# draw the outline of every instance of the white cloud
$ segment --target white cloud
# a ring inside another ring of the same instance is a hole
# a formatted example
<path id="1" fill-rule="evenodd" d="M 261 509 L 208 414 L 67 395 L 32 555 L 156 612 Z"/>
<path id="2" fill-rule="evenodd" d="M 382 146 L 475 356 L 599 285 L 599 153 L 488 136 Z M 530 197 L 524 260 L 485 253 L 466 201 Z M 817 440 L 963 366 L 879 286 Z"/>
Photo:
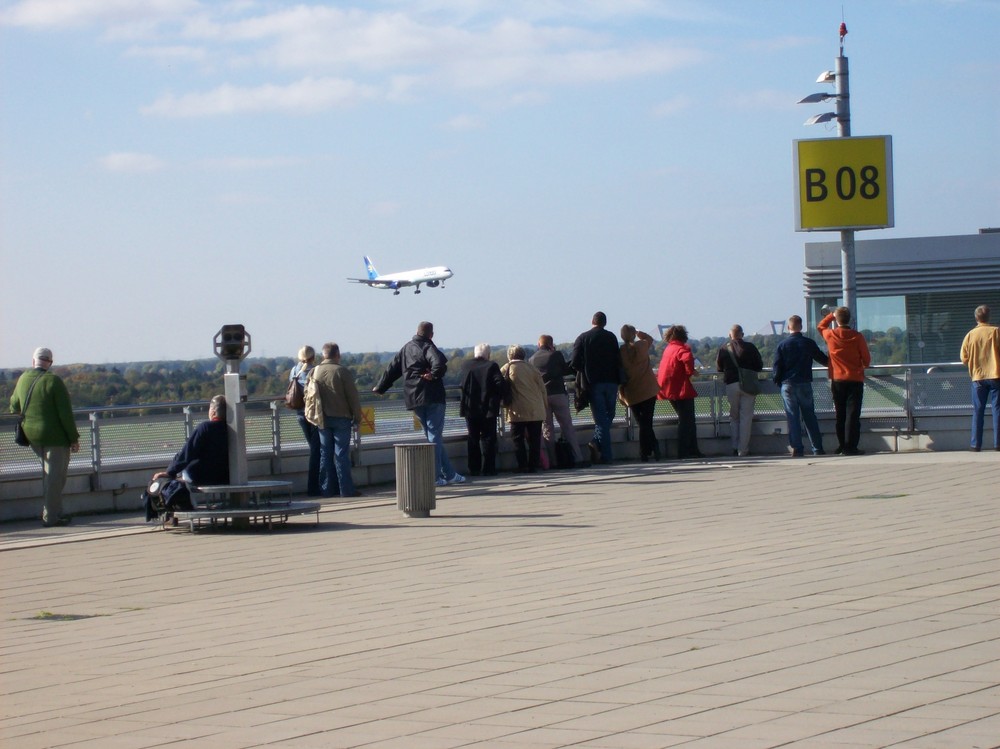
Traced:
<path id="1" fill-rule="evenodd" d="M 100 24 L 151 23 L 171 18 L 181 17 L 198 9 L 200 5 L 194 0 L 21 0 L 0 12 L 0 23 L 15 26 L 44 27 L 67 27 Z"/>
<path id="2" fill-rule="evenodd" d="M 162 170 L 166 165 L 162 160 L 152 155 L 148 154 L 129 152 L 110 153 L 99 160 L 102 166 L 107 171 L 119 173 L 148 173 Z"/>
<path id="3" fill-rule="evenodd" d="M 301 114 L 313 113 L 339 107 L 351 106 L 362 100 L 374 98 L 377 94 L 374 88 L 338 78 L 307 78 L 285 86 L 268 84 L 255 87 L 239 87 L 226 84 L 208 92 L 180 95 L 169 94 L 162 96 L 150 105 L 142 109 L 143 114 L 170 117 L 192 117 L 274 112 L 285 112 Z"/>

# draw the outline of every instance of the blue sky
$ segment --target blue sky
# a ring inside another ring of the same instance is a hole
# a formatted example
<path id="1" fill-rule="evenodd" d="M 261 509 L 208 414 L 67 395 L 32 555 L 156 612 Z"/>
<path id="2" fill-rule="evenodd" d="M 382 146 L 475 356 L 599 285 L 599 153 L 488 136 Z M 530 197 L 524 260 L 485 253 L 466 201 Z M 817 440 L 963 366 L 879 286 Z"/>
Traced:
<path id="1" fill-rule="evenodd" d="M 434 321 L 438 345 L 533 343 L 541 331 L 567 342 L 586 328 L 595 309 L 606 311 L 612 331 L 627 321 L 651 332 L 661 322 L 684 322 L 693 336 L 722 335 L 734 321 L 752 331 L 803 309 L 803 243 L 834 240 L 838 234 L 794 232 L 792 145 L 794 139 L 837 136 L 835 127 L 802 123 L 832 105 L 795 105 L 799 98 L 827 87 L 814 81 L 837 56 L 839 23 L 847 20 L 853 135 L 893 135 L 896 228 L 859 234 L 859 239 L 971 233 L 1000 223 L 1000 50 L 1000 3 L 992 0 L 662 0 L 427 0 L 319 3 L 258 0 L 9 0 L 0 2 L 0 367 L 25 366 L 35 346 L 50 346 L 60 363 L 211 357 L 211 339 L 223 323 L 243 322 L 253 335 L 255 356 L 293 355 L 301 344 L 337 340 L 346 351 L 396 350 L 424 319 Z M 397 295 L 345 282 L 362 273 L 366 253 L 385 272 L 446 263 L 456 273 L 446 288 Z"/>

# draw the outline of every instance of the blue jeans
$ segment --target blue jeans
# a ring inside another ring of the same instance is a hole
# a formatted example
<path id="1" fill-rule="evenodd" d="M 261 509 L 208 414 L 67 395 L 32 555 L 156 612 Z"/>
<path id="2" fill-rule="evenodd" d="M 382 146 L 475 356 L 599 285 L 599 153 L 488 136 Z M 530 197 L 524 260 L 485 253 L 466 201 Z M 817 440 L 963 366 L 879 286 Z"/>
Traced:
<path id="1" fill-rule="evenodd" d="M 320 496 L 321 490 L 319 477 L 320 467 L 320 440 L 318 428 L 306 420 L 303 412 L 298 412 L 297 418 L 309 448 L 309 455 L 307 479 L 307 495 L 313 497 Z"/>
<path id="2" fill-rule="evenodd" d="M 991 405 L 992 413 L 994 449 L 1000 447 L 1000 379 L 987 379 L 972 381 L 972 400 L 973 410 L 971 440 L 971 447 L 978 449 L 982 447 L 985 411 L 987 403 Z"/>
<path id="3" fill-rule="evenodd" d="M 824 452 L 823 448 L 822 437 L 814 408 L 812 383 L 794 383 L 786 382 L 781 385 L 781 393 L 787 420 L 789 432 L 789 444 L 796 453 L 802 454 L 804 450 L 801 428 L 801 422 L 805 423 L 814 454 L 820 454 Z"/>
<path id="4" fill-rule="evenodd" d="M 354 496 L 355 488 L 351 474 L 350 452 L 351 444 L 351 419 L 346 417 L 334 417 L 326 416 L 325 427 L 319 431 L 321 462 L 320 472 L 322 496 L 327 497 L 339 496 L 346 497 Z"/>
<path id="5" fill-rule="evenodd" d="M 613 460 L 611 441 L 611 427 L 615 416 L 618 393 L 618 385 L 614 383 L 603 382 L 590 384 L 591 409 L 595 424 L 593 441 L 599 448 L 602 460 L 609 463 Z"/>
<path id="6" fill-rule="evenodd" d="M 445 480 L 450 480 L 454 478 L 456 473 L 452 467 L 443 442 L 443 434 L 446 404 L 442 403 L 433 403 L 414 407 L 414 412 L 422 426 L 427 440 L 433 444 L 435 448 L 436 477 Z"/>

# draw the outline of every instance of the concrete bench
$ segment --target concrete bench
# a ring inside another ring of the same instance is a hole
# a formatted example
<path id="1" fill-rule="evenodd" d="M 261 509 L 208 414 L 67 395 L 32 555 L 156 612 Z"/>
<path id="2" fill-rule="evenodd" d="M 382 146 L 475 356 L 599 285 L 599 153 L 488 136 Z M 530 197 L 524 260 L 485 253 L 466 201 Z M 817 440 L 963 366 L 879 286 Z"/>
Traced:
<path id="1" fill-rule="evenodd" d="M 177 524 L 186 523 L 193 533 L 203 524 L 214 525 L 222 524 L 245 528 L 254 523 L 266 523 L 269 530 L 273 529 L 275 522 L 284 523 L 293 515 L 303 515 L 315 513 L 317 526 L 319 522 L 320 502 L 294 501 L 291 497 L 291 481 L 263 480 L 237 484 L 200 486 L 192 487 L 191 498 L 193 506 L 192 510 L 181 510 L 173 513 Z M 277 491 L 285 496 L 273 496 Z"/>

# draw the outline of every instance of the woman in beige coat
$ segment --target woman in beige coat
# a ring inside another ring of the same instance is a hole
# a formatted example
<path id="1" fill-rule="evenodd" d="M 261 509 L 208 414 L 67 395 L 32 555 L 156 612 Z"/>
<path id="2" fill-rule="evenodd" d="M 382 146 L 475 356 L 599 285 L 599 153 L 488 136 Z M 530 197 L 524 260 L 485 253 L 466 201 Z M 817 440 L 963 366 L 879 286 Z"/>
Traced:
<path id="1" fill-rule="evenodd" d="M 659 387 L 650 362 L 650 352 L 653 345 L 653 339 L 650 335 L 627 324 L 620 330 L 623 343 L 620 348 L 621 358 L 627 381 L 619 389 L 620 400 L 631 409 L 633 418 L 638 425 L 639 435 L 640 459 L 645 462 L 652 458 L 659 461 L 660 451 L 653 428 L 653 416 Z"/>
<path id="2" fill-rule="evenodd" d="M 521 346 L 511 345 L 507 351 L 509 361 L 500 370 L 509 385 L 510 394 L 509 403 L 506 407 L 506 418 L 511 427 L 511 433 L 519 472 L 537 472 L 540 457 L 542 424 L 546 413 L 546 390 L 541 374 L 525 360 L 525 352 Z"/>

